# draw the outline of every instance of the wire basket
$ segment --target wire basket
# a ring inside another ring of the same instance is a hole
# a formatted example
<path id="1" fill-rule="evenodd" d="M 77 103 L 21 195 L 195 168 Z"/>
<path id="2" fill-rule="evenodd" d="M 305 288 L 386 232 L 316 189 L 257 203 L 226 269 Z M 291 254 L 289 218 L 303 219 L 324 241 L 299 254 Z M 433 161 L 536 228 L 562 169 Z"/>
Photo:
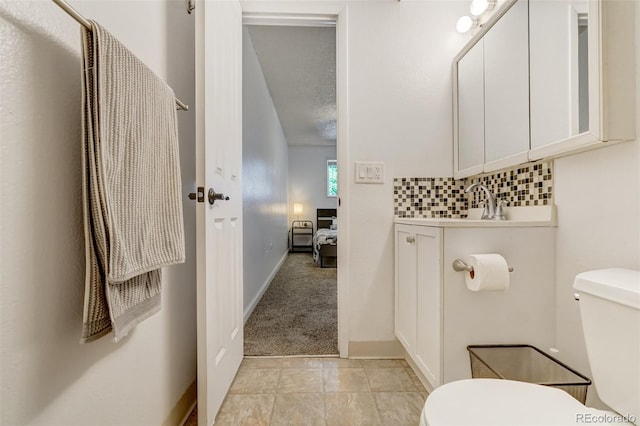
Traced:
<path id="1" fill-rule="evenodd" d="M 484 378 L 505 379 L 533 383 L 552 387 L 563 390 L 579 401 L 584 404 L 586 400 L 588 386 L 592 383 L 590 379 L 562 363 L 549 355 L 530 345 L 516 344 L 518 345 L 472 345 L 466 346 L 470 356 L 472 378 Z"/>

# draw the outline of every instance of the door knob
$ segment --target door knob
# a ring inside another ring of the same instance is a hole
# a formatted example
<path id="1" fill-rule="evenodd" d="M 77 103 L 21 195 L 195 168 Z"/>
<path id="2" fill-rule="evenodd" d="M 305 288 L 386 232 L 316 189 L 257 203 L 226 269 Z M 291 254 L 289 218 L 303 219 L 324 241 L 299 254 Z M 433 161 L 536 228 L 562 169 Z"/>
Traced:
<path id="1" fill-rule="evenodd" d="M 224 195 L 223 193 L 216 193 L 213 188 L 210 188 L 208 192 L 208 200 L 211 205 L 213 205 L 214 204 L 216 200 L 229 200 L 229 197 Z"/>

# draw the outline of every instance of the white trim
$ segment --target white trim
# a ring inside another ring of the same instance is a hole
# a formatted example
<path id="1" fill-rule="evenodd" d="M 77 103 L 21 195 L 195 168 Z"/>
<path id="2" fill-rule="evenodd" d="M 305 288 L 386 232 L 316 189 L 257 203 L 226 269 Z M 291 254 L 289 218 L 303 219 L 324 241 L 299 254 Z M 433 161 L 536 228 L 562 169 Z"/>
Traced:
<path id="1" fill-rule="evenodd" d="M 351 356 L 350 359 L 400 359 L 405 358 L 406 352 L 404 348 L 397 338 L 390 341 L 353 341 L 349 343 Z"/>
<path id="2" fill-rule="evenodd" d="M 210 390 L 206 379 L 207 365 L 207 358 L 209 342 L 207 336 L 207 288 L 206 284 L 207 270 L 207 263 L 205 242 L 206 228 L 206 212 L 202 203 L 198 203 L 195 208 L 196 212 L 196 302 L 197 336 L 197 377 L 202 380 L 196 380 L 197 392 L 197 400 L 201 402 L 201 408 L 198 413 L 198 421 L 203 424 L 207 423 L 207 404 Z M 201 185 L 206 186 L 205 161 L 205 117 L 204 110 L 205 102 L 204 90 L 195 90 L 195 146 L 196 150 L 195 161 L 195 169 L 196 181 Z M 205 88 L 205 80 L 204 76 L 205 60 L 204 56 L 205 40 L 204 28 L 205 24 L 205 4 L 202 4 L 195 16 L 195 89 Z"/>
<path id="3" fill-rule="evenodd" d="M 336 27 L 336 17 L 333 15 L 312 15 L 290 14 L 281 14 L 249 13 L 243 13 L 243 25 L 277 26 L 317 27 Z"/>
<path id="4" fill-rule="evenodd" d="M 480 164 L 475 166 L 468 168 L 460 170 L 455 170 L 454 168 L 454 172 L 453 175 L 455 179 L 459 179 L 480 174 L 484 172 L 484 164 Z"/>
<path id="5" fill-rule="evenodd" d="M 459 88 L 458 81 L 458 63 L 461 58 L 453 61 L 451 70 L 452 76 L 452 117 L 453 153 L 452 161 L 453 167 L 453 174 L 454 178 L 458 179 L 462 177 L 466 177 L 465 170 L 459 170 L 459 121 L 458 112 L 459 108 L 458 95 Z M 480 172 L 482 169 L 482 165 L 480 165 Z"/>
<path id="6" fill-rule="evenodd" d="M 162 426 L 168 426 L 178 424 L 183 425 L 189 417 L 197 404 L 197 378 L 193 380 L 193 381 L 183 393 L 179 400 L 178 400 L 169 414 L 162 424 Z"/>
<path id="7" fill-rule="evenodd" d="M 589 131 L 584 133 L 572 136 L 563 140 L 552 142 L 529 150 L 529 160 L 534 161 L 545 158 L 551 158 L 558 157 L 563 155 L 575 153 L 581 150 L 592 149 L 595 145 L 607 146 L 599 138 L 599 136 Z"/>
<path id="8" fill-rule="evenodd" d="M 338 346 L 340 357 L 345 358 L 349 356 L 349 279 L 350 273 L 349 252 L 349 179 L 351 175 L 349 155 L 348 73 L 349 69 L 348 62 L 348 5 L 338 13 L 336 28 L 336 73 L 338 121 L 337 148 L 339 201 L 338 212 L 338 223 L 340 235 L 340 242 L 337 249 L 337 261 L 339 265 L 337 273 L 338 291 Z"/>
<path id="9" fill-rule="evenodd" d="M 529 150 L 514 154 L 496 160 L 488 161 L 487 162 L 485 158 L 485 163 L 483 168 L 483 172 L 490 172 L 525 163 L 528 161 Z"/>
<path id="10" fill-rule="evenodd" d="M 596 135 L 597 139 L 607 140 L 606 130 L 603 122 L 604 116 L 604 96 L 602 83 L 604 76 L 602 28 L 603 24 L 602 7 L 602 1 L 589 1 L 588 53 L 589 99 L 589 133 Z"/>
<path id="11" fill-rule="evenodd" d="M 288 256 L 288 252 L 285 252 L 283 256 L 275 267 L 271 273 L 264 282 L 256 295 L 249 306 L 245 309 L 243 321 L 243 324 L 245 324 L 268 288 L 271 282 L 282 266 L 286 260 Z"/>
<path id="12" fill-rule="evenodd" d="M 338 348 L 341 358 L 349 357 L 349 219 L 348 200 L 350 168 L 349 163 L 348 69 L 348 5 L 326 3 L 290 2 L 277 3 L 256 1 L 241 1 L 243 16 L 249 18 L 250 25 L 280 25 L 284 22 L 295 22 L 299 25 L 306 21 L 307 26 L 322 26 L 323 21 L 330 17 L 335 21 L 336 33 L 336 79 L 338 120 L 337 149 L 339 201 L 338 218 L 340 233 L 340 244 L 338 244 L 337 298 L 338 312 Z"/>

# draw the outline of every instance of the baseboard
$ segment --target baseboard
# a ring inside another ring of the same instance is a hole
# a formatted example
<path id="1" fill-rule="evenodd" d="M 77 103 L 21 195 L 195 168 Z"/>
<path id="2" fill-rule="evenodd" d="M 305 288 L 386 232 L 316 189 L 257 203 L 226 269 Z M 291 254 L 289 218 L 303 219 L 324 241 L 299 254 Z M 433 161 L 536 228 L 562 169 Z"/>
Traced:
<path id="1" fill-rule="evenodd" d="M 259 302 L 268 288 L 271 282 L 285 261 L 288 255 L 288 251 L 285 253 L 261 287 L 259 291 L 251 302 L 251 303 L 247 308 L 244 313 L 244 319 L 243 321 L 245 324 Z"/>
<path id="2" fill-rule="evenodd" d="M 164 426 L 182 426 L 197 403 L 197 382 L 195 379 L 189 386 L 178 401 L 162 424 Z"/>
<path id="3" fill-rule="evenodd" d="M 393 340 L 391 341 L 349 341 L 349 358 L 360 359 L 365 359 L 369 358 L 378 359 L 405 359 L 405 353 L 404 349 L 398 340 Z"/>
<path id="4" fill-rule="evenodd" d="M 429 382 L 405 350 L 405 359 L 412 369 L 422 384 L 429 394 L 434 390 L 434 388 Z"/>

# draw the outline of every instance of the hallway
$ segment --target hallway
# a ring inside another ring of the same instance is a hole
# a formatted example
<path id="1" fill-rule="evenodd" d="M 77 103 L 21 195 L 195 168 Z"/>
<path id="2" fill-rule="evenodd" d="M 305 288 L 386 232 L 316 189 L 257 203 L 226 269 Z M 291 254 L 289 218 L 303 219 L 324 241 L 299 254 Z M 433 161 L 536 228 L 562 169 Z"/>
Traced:
<path id="1" fill-rule="evenodd" d="M 244 341 L 245 355 L 250 356 L 324 355 L 338 354 L 337 341 L 337 281 L 335 268 L 321 268 L 314 263 L 310 253 L 290 253 L 246 323 L 244 330 Z"/>

